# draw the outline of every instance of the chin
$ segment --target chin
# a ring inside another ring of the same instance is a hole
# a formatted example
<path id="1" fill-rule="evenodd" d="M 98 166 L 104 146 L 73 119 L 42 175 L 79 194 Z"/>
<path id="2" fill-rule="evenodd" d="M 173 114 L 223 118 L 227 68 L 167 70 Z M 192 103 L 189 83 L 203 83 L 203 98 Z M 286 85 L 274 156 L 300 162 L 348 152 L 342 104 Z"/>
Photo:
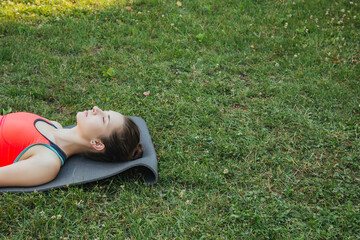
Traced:
<path id="1" fill-rule="evenodd" d="M 82 112 L 78 112 L 76 116 L 77 124 L 78 124 L 82 116 Z"/>

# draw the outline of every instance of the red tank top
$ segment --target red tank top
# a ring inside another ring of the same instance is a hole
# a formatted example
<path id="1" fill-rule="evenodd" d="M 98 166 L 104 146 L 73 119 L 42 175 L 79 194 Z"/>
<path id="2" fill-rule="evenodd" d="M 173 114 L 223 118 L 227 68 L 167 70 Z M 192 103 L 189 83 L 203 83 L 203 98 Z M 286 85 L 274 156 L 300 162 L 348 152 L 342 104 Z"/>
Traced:
<path id="1" fill-rule="evenodd" d="M 17 113 L 13 113 L 2 116 L 0 114 L 0 167 L 4 166 L 9 165 L 15 162 L 31 147 L 35 145 L 43 145 L 47 147 L 56 153 L 59 157 L 62 163 L 63 164 L 66 159 L 66 155 L 59 147 L 49 140 L 44 136 L 36 129 L 35 125 L 37 121 L 43 121 L 47 123 L 56 128 L 51 122 L 46 119 L 31 113 L 19 112 Z"/>

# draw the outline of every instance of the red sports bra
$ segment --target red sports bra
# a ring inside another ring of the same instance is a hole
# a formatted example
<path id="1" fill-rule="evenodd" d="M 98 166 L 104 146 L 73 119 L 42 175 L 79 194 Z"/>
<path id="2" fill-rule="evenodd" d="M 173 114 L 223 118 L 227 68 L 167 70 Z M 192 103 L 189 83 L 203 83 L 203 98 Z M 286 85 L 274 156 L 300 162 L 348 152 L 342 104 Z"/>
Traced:
<path id="1" fill-rule="evenodd" d="M 35 125 L 37 121 L 43 121 L 56 128 L 50 121 L 35 114 L 23 112 L 19 112 L 17 113 L 13 113 L 2 116 L 0 114 L 0 167 L 12 164 L 18 161 L 23 154 L 31 147 L 37 145 L 42 145 L 47 147 L 56 153 L 63 165 L 67 157 L 65 153 L 55 144 L 49 140 L 38 131 Z"/>

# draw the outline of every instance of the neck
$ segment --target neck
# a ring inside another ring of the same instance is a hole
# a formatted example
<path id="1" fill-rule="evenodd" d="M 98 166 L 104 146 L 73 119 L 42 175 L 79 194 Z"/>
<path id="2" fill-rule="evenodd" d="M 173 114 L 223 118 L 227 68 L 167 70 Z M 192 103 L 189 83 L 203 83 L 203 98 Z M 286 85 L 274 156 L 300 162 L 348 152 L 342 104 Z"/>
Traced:
<path id="1" fill-rule="evenodd" d="M 55 142 L 65 153 L 67 157 L 84 152 L 86 152 L 90 150 L 91 149 L 88 142 L 82 138 L 77 134 L 77 128 L 76 126 L 70 129 L 64 129 L 66 128 L 56 130 L 54 134 Z"/>

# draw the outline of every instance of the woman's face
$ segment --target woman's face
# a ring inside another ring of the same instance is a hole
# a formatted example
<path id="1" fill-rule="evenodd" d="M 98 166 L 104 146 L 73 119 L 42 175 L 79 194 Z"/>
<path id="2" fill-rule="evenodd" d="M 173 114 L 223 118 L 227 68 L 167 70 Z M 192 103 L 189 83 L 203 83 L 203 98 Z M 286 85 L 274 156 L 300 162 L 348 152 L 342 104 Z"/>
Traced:
<path id="1" fill-rule="evenodd" d="M 106 136 L 105 137 L 109 136 L 116 129 L 120 129 L 123 125 L 125 121 L 124 115 L 114 111 L 104 111 L 99 108 L 95 106 L 92 110 L 86 110 L 82 112 L 77 113 L 77 125 L 79 133 L 82 137 L 89 141 L 94 140 L 100 140 L 100 137 Z"/>

